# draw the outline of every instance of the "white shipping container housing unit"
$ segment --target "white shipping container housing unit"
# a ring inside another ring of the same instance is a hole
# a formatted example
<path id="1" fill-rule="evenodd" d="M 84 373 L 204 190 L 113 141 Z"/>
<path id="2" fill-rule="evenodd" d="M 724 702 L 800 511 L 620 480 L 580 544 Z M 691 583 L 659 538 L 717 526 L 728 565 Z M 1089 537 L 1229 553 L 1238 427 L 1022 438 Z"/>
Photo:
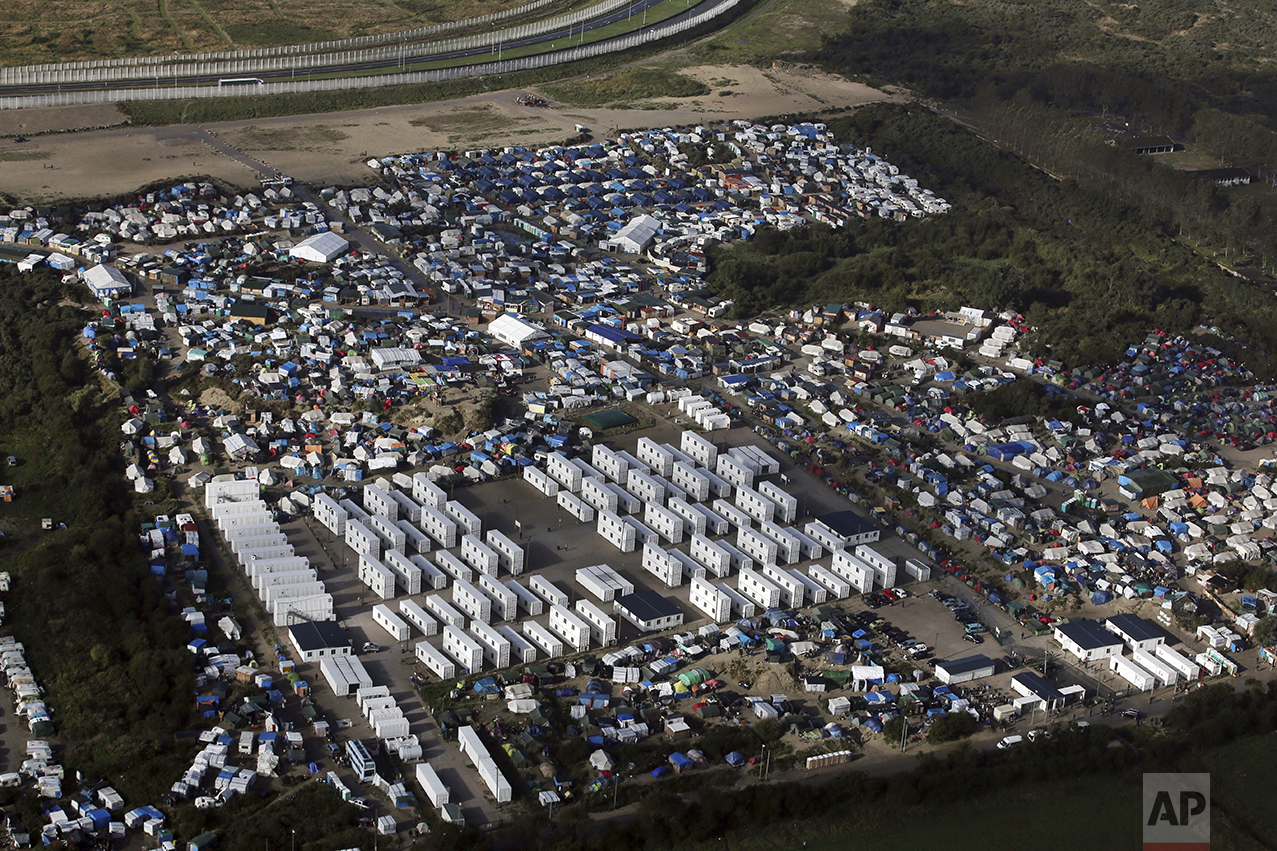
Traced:
<path id="1" fill-rule="evenodd" d="M 582 651 L 588 649 L 589 645 L 590 633 L 588 625 L 580 618 L 563 606 L 553 605 L 550 610 L 550 615 L 548 625 L 551 631 L 562 638 L 566 646 L 575 651 Z"/>
<path id="2" fill-rule="evenodd" d="M 695 460 L 697 464 L 710 469 L 714 469 L 718 455 L 718 451 L 714 444 L 694 432 L 685 430 L 681 436 L 680 447 L 682 451 Z"/>
<path id="3" fill-rule="evenodd" d="M 787 608 L 802 608 L 805 595 L 805 585 L 793 577 L 784 569 L 775 565 L 762 565 L 762 576 L 776 586 L 780 591 L 780 606 Z"/>
<path id="4" fill-rule="evenodd" d="M 268 524 L 252 526 L 243 526 L 222 532 L 222 536 L 231 546 L 233 553 L 237 544 L 242 541 L 260 541 L 264 539 L 277 540 L 279 536 L 284 534 L 276 523 L 272 521 Z"/>
<path id="5" fill-rule="evenodd" d="M 485 534 L 485 539 L 488 546 L 497 553 L 499 567 L 514 575 L 518 575 L 523 572 L 525 565 L 525 553 L 523 547 L 503 533 L 494 529 L 489 529 Z"/>
<path id="6" fill-rule="evenodd" d="M 1132 649 L 1131 657 L 1133 661 L 1145 670 L 1154 675 L 1160 686 L 1172 686 L 1178 683 L 1180 678 L 1176 669 L 1159 659 L 1152 653 L 1137 647 Z"/>
<path id="7" fill-rule="evenodd" d="M 644 516 L 644 522 L 660 536 L 671 544 L 678 544 L 682 542 L 684 535 L 684 522 L 680 515 L 657 503 L 653 502 L 647 504 Z"/>
<path id="8" fill-rule="evenodd" d="M 473 585 L 466 581 L 458 579 L 454 581 L 452 588 L 452 600 L 456 608 L 473 619 L 480 620 L 486 623 L 492 620 L 492 605 L 491 600 Z"/>
<path id="9" fill-rule="evenodd" d="M 777 506 L 776 521 L 790 524 L 794 523 L 797 517 L 798 499 L 770 482 L 763 481 L 758 484 L 757 490 L 760 494 L 774 502 Z"/>
<path id="10" fill-rule="evenodd" d="M 361 522 L 352 518 L 347 521 L 345 537 L 346 544 L 356 553 L 360 555 L 369 554 L 375 558 L 380 556 L 381 550 L 381 541 L 370 529 Z"/>
<path id="11" fill-rule="evenodd" d="M 292 609 L 299 611 L 307 611 L 318 603 L 312 604 L 308 602 L 300 608 L 295 608 L 299 601 L 308 601 L 312 598 L 326 597 L 331 601 L 331 596 L 326 594 L 324 585 L 321 580 L 312 582 L 295 585 L 274 586 L 264 589 L 260 596 L 268 612 L 272 614 L 281 614 Z"/>
<path id="12" fill-rule="evenodd" d="M 617 624 L 606 612 L 588 600 L 580 599 L 575 603 L 575 611 L 585 622 L 589 628 L 591 638 L 598 646 L 605 647 L 615 643 L 617 635 Z"/>
<path id="13" fill-rule="evenodd" d="M 394 574 L 398 586 L 408 595 L 415 595 L 421 593 L 423 589 L 422 570 L 407 557 L 398 551 L 391 550 L 384 553 L 383 565 Z"/>
<path id="14" fill-rule="evenodd" d="M 364 509 L 372 516 L 381 515 L 391 522 L 399 519 L 399 504 L 392 499 L 390 495 L 376 483 L 365 484 L 362 492 Z"/>
<path id="15" fill-rule="evenodd" d="M 279 526 L 270 513 L 250 513 L 222 517 L 218 523 L 219 530 L 224 533 L 230 533 L 236 530 L 243 530 L 240 534 L 268 534 L 279 531 Z M 250 529 L 259 531 L 250 533 Z"/>
<path id="16" fill-rule="evenodd" d="M 241 566 L 245 567 L 255 560 L 267 560 L 294 557 L 294 547 L 285 541 L 275 543 L 243 548 L 234 551 Z M 263 540 L 261 539 L 245 539 L 250 542 Z M 234 542 L 240 544 L 245 542 Z"/>
<path id="17" fill-rule="evenodd" d="M 533 466 L 529 465 L 523 467 L 523 479 L 546 496 L 555 496 L 560 490 L 560 483 L 549 475 Z"/>
<path id="18" fill-rule="evenodd" d="M 390 549 L 395 549 L 399 552 L 404 552 L 407 542 L 407 535 L 390 520 L 380 514 L 374 514 L 368 521 L 368 527 L 372 532 L 382 543 L 382 553 Z"/>
<path id="19" fill-rule="evenodd" d="M 442 648 L 447 655 L 456 661 L 462 673 L 475 673 L 482 670 L 483 658 L 483 652 L 480 644 L 457 627 L 447 623 L 442 629 Z"/>
<path id="20" fill-rule="evenodd" d="M 704 577 L 708 571 L 702 565 L 680 550 L 670 548 L 665 551 L 673 562 L 679 566 L 679 573 L 676 584 L 681 584 L 683 578 Z"/>
<path id="21" fill-rule="evenodd" d="M 478 517 L 456 500 L 451 500 L 446 503 L 444 511 L 445 515 L 456 523 L 459 529 L 464 533 L 475 535 L 481 534 L 481 523 Z"/>
<path id="22" fill-rule="evenodd" d="M 716 536 L 727 535 L 730 530 L 730 523 L 716 511 L 709 506 L 698 504 L 690 504 L 694 510 L 706 518 L 705 534 Z"/>
<path id="23" fill-rule="evenodd" d="M 682 566 L 673 560 L 665 550 L 654 544 L 648 543 L 643 546 L 641 566 L 668 587 L 675 587 L 681 584 L 682 574 Z"/>
<path id="24" fill-rule="evenodd" d="M 480 591 L 486 594 L 492 601 L 492 612 L 494 620 L 499 621 L 517 619 L 517 596 L 498 580 L 486 574 L 479 574 L 478 579 L 478 584 Z"/>
<path id="25" fill-rule="evenodd" d="M 463 614 L 458 611 L 439 595 L 430 595 L 425 597 L 425 609 L 440 620 L 442 625 L 452 625 L 459 628 L 464 627 L 466 620 Z"/>
<path id="26" fill-rule="evenodd" d="M 556 500 L 559 507 L 581 522 L 591 522 L 595 516 L 595 509 L 579 497 L 568 490 L 560 490 L 557 495 Z"/>
<path id="27" fill-rule="evenodd" d="M 512 788 L 482 743 L 478 735 L 472 727 L 466 726 L 458 729 L 458 738 L 461 752 L 469 758 L 497 803 L 505 803 L 510 801 L 512 796 Z"/>
<path id="28" fill-rule="evenodd" d="M 437 635 L 439 628 L 439 623 L 424 610 L 419 604 L 412 600 L 406 599 L 399 602 L 399 616 L 422 632 L 426 636 Z"/>
<path id="29" fill-rule="evenodd" d="M 1156 685 L 1156 677 L 1151 673 L 1130 659 L 1119 655 L 1110 657 L 1110 669 L 1128 682 L 1136 691 L 1145 691 L 1152 690 Z"/>
<path id="30" fill-rule="evenodd" d="M 301 597 L 290 598 L 277 601 L 273 610 L 268 608 L 272 615 L 272 625 L 279 627 L 289 626 L 299 620 L 326 621 L 336 620 L 333 597 L 325 593 Z"/>
<path id="31" fill-rule="evenodd" d="M 756 463 L 759 474 L 764 476 L 779 473 L 780 466 L 779 461 L 772 456 L 768 451 L 756 445 L 747 444 L 732 450 L 733 454 L 741 455 L 750 459 Z"/>
<path id="32" fill-rule="evenodd" d="M 754 561 L 747 555 L 728 541 L 723 540 L 715 542 L 718 546 L 729 554 L 729 566 L 731 571 L 737 571 L 751 569 L 754 565 Z"/>
<path id="33" fill-rule="evenodd" d="M 731 497 L 733 493 L 733 486 L 727 481 L 710 470 L 700 471 L 708 481 L 710 486 L 710 495 L 717 498 L 727 499 Z"/>
<path id="34" fill-rule="evenodd" d="M 606 564 L 601 564 L 578 569 L 575 574 L 576 581 L 601 600 L 605 602 L 611 602 L 615 597 L 634 593 L 634 585 Z"/>
<path id="35" fill-rule="evenodd" d="M 575 465 L 562 453 L 555 451 L 546 456 L 546 474 L 560 485 L 562 489 L 575 493 L 580 490 L 583 476 L 581 469 Z"/>
<path id="36" fill-rule="evenodd" d="M 294 555 L 265 559 L 250 559 L 244 566 L 245 574 L 255 589 L 262 587 L 258 582 L 258 578 L 275 573 L 284 573 L 310 569 L 310 563 L 307 557 Z"/>
<path id="37" fill-rule="evenodd" d="M 725 583 L 719 583 L 715 586 L 730 601 L 732 609 L 736 614 L 738 618 L 744 619 L 753 618 L 756 608 L 755 603 Z"/>
<path id="38" fill-rule="evenodd" d="M 1184 681 L 1191 683 L 1199 677 L 1200 669 L 1198 665 L 1164 643 L 1156 645 L 1154 649 L 1154 655 L 1160 660 L 1174 669 Z"/>
<path id="39" fill-rule="evenodd" d="M 372 555 L 364 553 L 360 555 L 358 565 L 358 578 L 364 584 L 380 599 L 385 600 L 395 598 L 395 575 L 379 559 Z"/>
<path id="40" fill-rule="evenodd" d="M 470 635 L 481 645 L 484 659 L 494 668 L 503 669 L 511 666 L 511 643 L 494 628 L 483 622 L 475 621 L 470 624 Z"/>
<path id="41" fill-rule="evenodd" d="M 421 571 L 423 588 L 438 590 L 446 588 L 450 580 L 449 576 L 428 559 L 421 555 L 409 556 L 409 562 Z"/>
<path id="42" fill-rule="evenodd" d="M 600 511 L 598 514 L 597 527 L 598 534 L 615 546 L 622 552 L 632 552 L 636 547 L 636 530 L 616 514 L 609 511 Z"/>
<path id="43" fill-rule="evenodd" d="M 671 471 L 668 476 L 671 483 L 685 492 L 689 498 L 698 501 L 703 501 L 709 498 L 711 489 L 710 480 L 704 473 L 690 464 L 677 460 L 672 466 Z"/>
<path id="44" fill-rule="evenodd" d="M 808 523 L 803 527 L 803 532 L 831 552 L 842 550 L 846 547 L 843 538 L 821 521 L 816 520 Z"/>
<path id="45" fill-rule="evenodd" d="M 825 551 L 822 544 L 794 527 L 785 527 L 785 531 L 799 542 L 799 550 L 800 560 L 816 560 L 822 558 Z"/>
<path id="46" fill-rule="evenodd" d="M 600 480 L 605 488 L 617 497 L 617 514 L 635 514 L 641 511 L 643 507 L 642 501 L 625 489 L 613 483 Z"/>
<path id="47" fill-rule="evenodd" d="M 300 585 L 319 582 L 315 569 L 302 569 L 300 570 L 285 570 L 261 573 L 254 577 L 254 587 L 260 594 L 267 588 L 292 585 Z"/>
<path id="48" fill-rule="evenodd" d="M 760 532 L 748 527 L 740 527 L 735 545 L 744 553 L 759 564 L 773 564 L 777 561 L 778 553 L 778 547 L 777 543 Z"/>
<path id="49" fill-rule="evenodd" d="M 760 521 L 773 521 L 776 510 L 776 504 L 751 487 L 738 487 L 736 491 L 735 504 L 753 519 Z"/>
<path id="50" fill-rule="evenodd" d="M 550 604 L 567 605 L 569 597 L 549 580 L 540 575 L 534 575 L 530 577 L 529 584 L 530 589 L 538 594 Z"/>
<path id="51" fill-rule="evenodd" d="M 434 647 L 424 640 L 415 645 L 415 653 L 417 658 L 440 679 L 445 681 L 453 679 L 457 676 L 456 664 L 438 649 Z"/>
<path id="52" fill-rule="evenodd" d="M 786 572 L 795 580 L 804 586 L 805 591 L 804 598 L 814 605 L 825 603 L 828 598 L 828 593 L 825 587 L 802 573 L 797 569 L 791 569 Z"/>
<path id="53" fill-rule="evenodd" d="M 529 664 L 535 662 L 537 657 L 537 649 L 509 625 L 503 625 L 496 628 L 498 633 L 510 643 L 512 662 L 520 664 Z"/>
<path id="54" fill-rule="evenodd" d="M 256 534 L 237 536 L 223 536 L 231 548 L 232 552 L 238 556 L 244 551 L 249 550 L 287 546 L 292 549 L 284 532 L 280 531 L 269 531 L 263 534 Z M 263 558 L 280 557 L 278 556 L 258 556 Z M 245 560 L 242 556 L 241 563 Z"/>
<path id="55" fill-rule="evenodd" d="M 521 610 L 529 616 L 535 617 L 543 613 L 544 607 L 543 600 L 513 579 L 504 581 L 504 587 L 510 591 L 515 597 L 517 602 L 517 610 Z"/>
<path id="56" fill-rule="evenodd" d="M 405 545 L 405 552 L 422 554 L 430 552 L 432 548 L 431 539 L 422 530 L 407 519 L 401 519 L 395 522 L 395 527 L 404 535 Z"/>
<path id="57" fill-rule="evenodd" d="M 360 689 L 372 686 L 372 681 L 360 659 L 348 656 L 326 656 L 319 660 L 320 673 L 325 679 L 336 696 L 346 697 L 356 694 Z"/>
<path id="58" fill-rule="evenodd" d="M 738 487 L 753 487 L 755 474 L 754 470 L 741 461 L 726 454 L 718 455 L 715 468 L 715 473 L 732 485 Z"/>
<path id="59" fill-rule="evenodd" d="M 722 499 L 714 500 L 712 505 L 713 509 L 728 521 L 734 527 L 739 529 L 752 527 L 754 518 L 750 515 L 735 505 Z"/>
<path id="60" fill-rule="evenodd" d="M 689 554 L 695 561 L 704 566 L 709 573 L 719 578 L 729 575 L 731 570 L 731 557 L 729 552 L 719 544 L 700 534 L 695 534 L 690 538 Z"/>
<path id="61" fill-rule="evenodd" d="M 682 519 L 685 534 L 705 534 L 707 522 L 706 516 L 690 504 L 684 498 L 677 496 L 671 496 L 667 503 L 666 508 Z"/>
<path id="62" fill-rule="evenodd" d="M 235 480 L 233 481 L 210 481 L 205 486 L 204 498 L 205 508 L 211 511 L 218 504 L 230 502 L 240 502 L 259 499 L 260 487 L 256 481 L 250 480 Z"/>
<path id="63" fill-rule="evenodd" d="M 756 571 L 749 570 L 741 572 L 738 576 L 738 587 L 739 592 L 765 610 L 780 606 L 782 592 L 780 588 L 774 583 Z"/>
<path id="64" fill-rule="evenodd" d="M 408 624 L 384 604 L 379 604 L 372 607 L 373 621 L 384 629 L 391 637 L 392 641 L 400 642 L 407 641 L 411 634 Z"/>
<path id="65" fill-rule="evenodd" d="M 408 495 L 394 488 L 390 488 L 386 491 L 390 497 L 399 507 L 399 515 L 398 520 L 406 520 L 412 523 L 418 523 L 421 513 L 421 506 Z"/>
<path id="66" fill-rule="evenodd" d="M 849 552 L 840 550 L 834 552 L 830 567 L 833 573 L 847 580 L 856 593 L 867 593 L 873 590 L 874 576 L 873 567 L 857 556 Z"/>
<path id="67" fill-rule="evenodd" d="M 435 554 L 435 563 L 440 569 L 452 577 L 454 581 L 458 580 L 467 582 L 471 581 L 473 574 L 469 566 L 465 564 L 455 555 L 446 551 L 440 551 Z"/>
<path id="68" fill-rule="evenodd" d="M 673 454 L 652 439 L 643 436 L 637 443 L 636 454 L 639 461 L 645 464 L 658 474 L 664 477 L 670 477 L 675 458 Z"/>
<path id="69" fill-rule="evenodd" d="M 851 583 L 846 579 L 841 577 L 818 565 L 813 565 L 808 568 L 808 575 L 816 582 L 828 590 L 829 594 L 835 599 L 843 599 L 851 595 Z"/>
<path id="70" fill-rule="evenodd" d="M 606 510 L 616 512 L 620 497 L 607 486 L 607 482 L 602 482 L 598 479 L 582 479 L 581 486 L 581 501 L 596 511 Z"/>
<path id="71" fill-rule="evenodd" d="M 499 560 L 496 551 L 484 544 L 481 539 L 473 534 L 467 534 L 462 537 L 460 551 L 462 559 L 478 572 L 483 574 L 494 575 L 499 571 Z"/>
<path id="72" fill-rule="evenodd" d="M 321 493 L 316 495 L 312 501 L 312 515 L 335 536 L 340 537 L 344 535 L 348 514 L 331 496 Z"/>
<path id="73" fill-rule="evenodd" d="M 412 478 L 412 499 L 424 508 L 428 506 L 438 511 L 442 511 L 447 502 L 447 495 L 441 486 L 430 480 L 426 473 L 415 473 Z"/>
<path id="74" fill-rule="evenodd" d="M 786 564 L 792 564 L 801 560 L 801 541 L 787 529 L 781 527 L 774 522 L 764 521 L 759 523 L 759 532 L 777 544 L 777 560 Z"/>
<path id="75" fill-rule="evenodd" d="M 655 503 L 663 505 L 666 496 L 664 486 L 654 480 L 651 476 L 635 471 L 630 476 L 625 489 L 643 504 L 648 505 Z"/>
<path id="76" fill-rule="evenodd" d="M 433 807 L 439 808 L 450 802 L 450 794 L 448 789 L 439 778 L 434 769 L 427 762 L 421 762 L 416 765 L 415 776 L 418 784 L 423 790 Z"/>
<path id="77" fill-rule="evenodd" d="M 265 501 L 259 498 L 252 499 L 218 503 L 212 506 L 210 513 L 215 522 L 219 523 L 228 518 L 249 515 L 258 515 L 271 518 L 271 512 Z"/>
<path id="78" fill-rule="evenodd" d="M 619 501 L 617 495 L 605 483 L 595 479 L 584 479 L 580 491 L 580 499 L 596 511 L 601 510 L 617 511 Z"/>
<path id="79" fill-rule="evenodd" d="M 897 583 L 897 567 L 895 558 L 877 550 L 870 544 L 858 544 L 855 550 L 856 555 L 872 566 L 875 580 L 880 587 L 885 588 L 894 587 Z"/>
<path id="80" fill-rule="evenodd" d="M 625 487 L 629 472 L 629 462 L 602 444 L 594 444 L 592 452 L 591 465 L 608 479 Z"/>
<path id="81" fill-rule="evenodd" d="M 731 600 L 715 586 L 705 579 L 697 577 L 691 580 L 690 587 L 689 601 L 691 605 L 701 611 L 715 623 L 724 623 L 731 619 Z"/>
<path id="82" fill-rule="evenodd" d="M 522 624 L 522 630 L 524 635 L 532 644 L 540 649 L 547 657 L 554 658 L 564 655 L 565 648 L 562 640 L 545 627 L 534 621 L 527 621 Z"/>
<path id="83" fill-rule="evenodd" d="M 430 506 L 423 506 L 420 525 L 425 532 L 444 549 L 455 547 L 457 543 L 458 533 L 458 526 L 453 520 L 446 516 L 441 511 Z"/>
<path id="84" fill-rule="evenodd" d="M 339 505 L 348 513 L 349 519 L 357 520 L 365 525 L 369 522 L 371 515 L 361 507 L 348 498 L 344 498 L 339 501 Z"/>

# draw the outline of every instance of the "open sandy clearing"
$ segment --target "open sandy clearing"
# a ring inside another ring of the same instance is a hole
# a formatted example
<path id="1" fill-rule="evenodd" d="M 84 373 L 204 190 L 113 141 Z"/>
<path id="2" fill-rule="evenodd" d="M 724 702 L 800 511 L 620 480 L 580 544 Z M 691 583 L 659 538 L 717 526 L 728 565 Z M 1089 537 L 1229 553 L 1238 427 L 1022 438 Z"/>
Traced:
<path id="1" fill-rule="evenodd" d="M 712 87 L 710 95 L 680 100 L 658 98 L 635 103 L 631 109 L 589 109 L 551 103 L 550 108 L 521 107 L 513 99 L 524 90 L 497 91 L 449 101 L 359 111 L 221 123 L 205 127 L 123 128 L 46 136 L 23 143 L 0 140 L 0 192 L 27 202 L 110 196 L 130 192 L 157 181 L 206 175 L 239 187 L 256 184 L 256 171 L 209 148 L 202 139 L 206 132 L 246 154 L 303 182 L 339 185 L 368 179 L 367 158 L 420 150 L 463 150 L 482 147 L 553 144 L 574 136 L 576 123 L 588 126 L 597 138 L 627 129 L 695 124 L 703 121 L 812 113 L 894 99 L 894 95 L 803 67 L 779 66 L 770 69 L 716 64 L 679 69 Z M 48 129 L 109 124 L 112 114 L 99 106 L 0 113 L 0 133 L 12 122 Z M 10 146 L 39 149 L 22 160 L 4 157 Z"/>

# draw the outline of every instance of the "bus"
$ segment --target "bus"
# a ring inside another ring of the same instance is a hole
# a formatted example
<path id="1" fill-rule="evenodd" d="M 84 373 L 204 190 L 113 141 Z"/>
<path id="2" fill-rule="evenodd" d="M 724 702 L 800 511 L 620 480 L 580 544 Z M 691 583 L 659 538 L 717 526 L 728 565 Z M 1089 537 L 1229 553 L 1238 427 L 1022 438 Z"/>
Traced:
<path id="1" fill-rule="evenodd" d="M 260 86 L 264 85 L 264 80 L 257 78 L 223 78 L 219 79 L 218 84 L 219 88 L 224 87 L 233 87 Z"/>

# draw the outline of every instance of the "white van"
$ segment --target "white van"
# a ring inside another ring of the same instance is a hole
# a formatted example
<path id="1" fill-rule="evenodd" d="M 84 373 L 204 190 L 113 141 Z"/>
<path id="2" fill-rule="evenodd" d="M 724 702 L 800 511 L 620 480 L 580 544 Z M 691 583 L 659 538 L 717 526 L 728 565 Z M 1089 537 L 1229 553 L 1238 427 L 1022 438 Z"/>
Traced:
<path id="1" fill-rule="evenodd" d="M 997 749 L 1008 749 L 1022 743 L 1024 739 L 1022 735 L 1010 735 L 1000 740 L 997 744 Z"/>

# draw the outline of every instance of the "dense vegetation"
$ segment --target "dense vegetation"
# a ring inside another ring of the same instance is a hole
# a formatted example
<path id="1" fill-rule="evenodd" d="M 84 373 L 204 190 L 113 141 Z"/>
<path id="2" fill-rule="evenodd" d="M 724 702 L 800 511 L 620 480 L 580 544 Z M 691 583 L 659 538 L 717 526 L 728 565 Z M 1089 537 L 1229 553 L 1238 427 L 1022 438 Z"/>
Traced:
<path id="1" fill-rule="evenodd" d="M 705 84 L 669 70 L 654 68 L 633 67 L 597 78 L 578 79 L 570 82 L 545 87 L 546 93 L 556 100 L 577 106 L 592 107 L 610 106 L 626 108 L 634 101 L 654 97 L 689 97 L 708 94 L 710 90 Z"/>
<path id="2" fill-rule="evenodd" d="M 1047 147 L 1067 152 L 1077 171 L 1147 205 L 1165 221 L 1196 230 L 1219 247 L 1245 248 L 1270 266 L 1277 264 L 1277 220 L 1248 193 L 1227 194 L 1147 161 L 1138 164 L 1117 145 L 1106 155 L 1101 149 L 1110 138 L 1101 128 L 1125 131 L 1124 118 L 1139 132 L 1171 134 L 1190 141 L 1225 163 L 1258 166 L 1270 176 L 1277 168 L 1277 77 L 1271 65 L 1277 28 L 1275 9 L 1263 4 L 1237 8 L 1218 0 L 1157 0 L 1147 3 L 1008 2 L 931 0 L 868 0 L 851 8 L 848 28 L 828 38 L 817 56 L 829 69 L 905 86 L 929 98 L 953 102 L 982 114 L 982 129 L 996 128 L 1000 139 L 1014 135 L 1028 154 Z"/>
<path id="3" fill-rule="evenodd" d="M 21 459 L 20 467 L 4 469 L 4 482 L 15 485 L 16 501 L 0 508 L 11 551 L 0 563 L 14 578 L 6 603 L 8 630 L 22 641 L 34 673 L 46 688 L 60 737 L 78 742 L 67 761 L 87 777 L 128 775 L 123 792 L 156 795 L 172 781 L 173 769 L 146 771 L 149 764 L 169 764 L 164 740 L 185 723 L 190 707 L 191 666 L 181 622 L 169 613 L 169 606 L 136 543 L 137 517 L 131 515 L 119 447 L 120 404 L 103 390 L 74 344 L 86 314 L 62 300 L 69 294 L 52 272 L 23 275 L 10 265 L 0 266 L 0 434 L 0 446 Z M 68 529 L 39 534 L 35 520 L 46 516 L 67 524 Z"/>
<path id="4" fill-rule="evenodd" d="M 892 311 L 914 306 L 924 310 L 955 309 L 964 304 L 994 309 L 1017 308 L 1038 328 L 1040 349 L 1072 366 L 1109 361 L 1153 327 L 1182 332 L 1205 320 L 1231 330 L 1258 350 L 1247 361 L 1259 374 L 1273 375 L 1277 342 L 1277 306 L 1268 294 L 1225 273 L 1168 234 L 1140 210 L 1105 191 L 1054 178 L 923 107 L 869 106 L 829 124 L 841 140 L 872 148 L 954 205 L 949 214 L 899 223 L 878 219 L 854 220 L 839 230 L 816 225 L 782 232 L 764 226 L 750 241 L 715 248 L 710 282 L 719 294 L 735 299 L 740 316 L 781 305 L 863 300 Z"/>

